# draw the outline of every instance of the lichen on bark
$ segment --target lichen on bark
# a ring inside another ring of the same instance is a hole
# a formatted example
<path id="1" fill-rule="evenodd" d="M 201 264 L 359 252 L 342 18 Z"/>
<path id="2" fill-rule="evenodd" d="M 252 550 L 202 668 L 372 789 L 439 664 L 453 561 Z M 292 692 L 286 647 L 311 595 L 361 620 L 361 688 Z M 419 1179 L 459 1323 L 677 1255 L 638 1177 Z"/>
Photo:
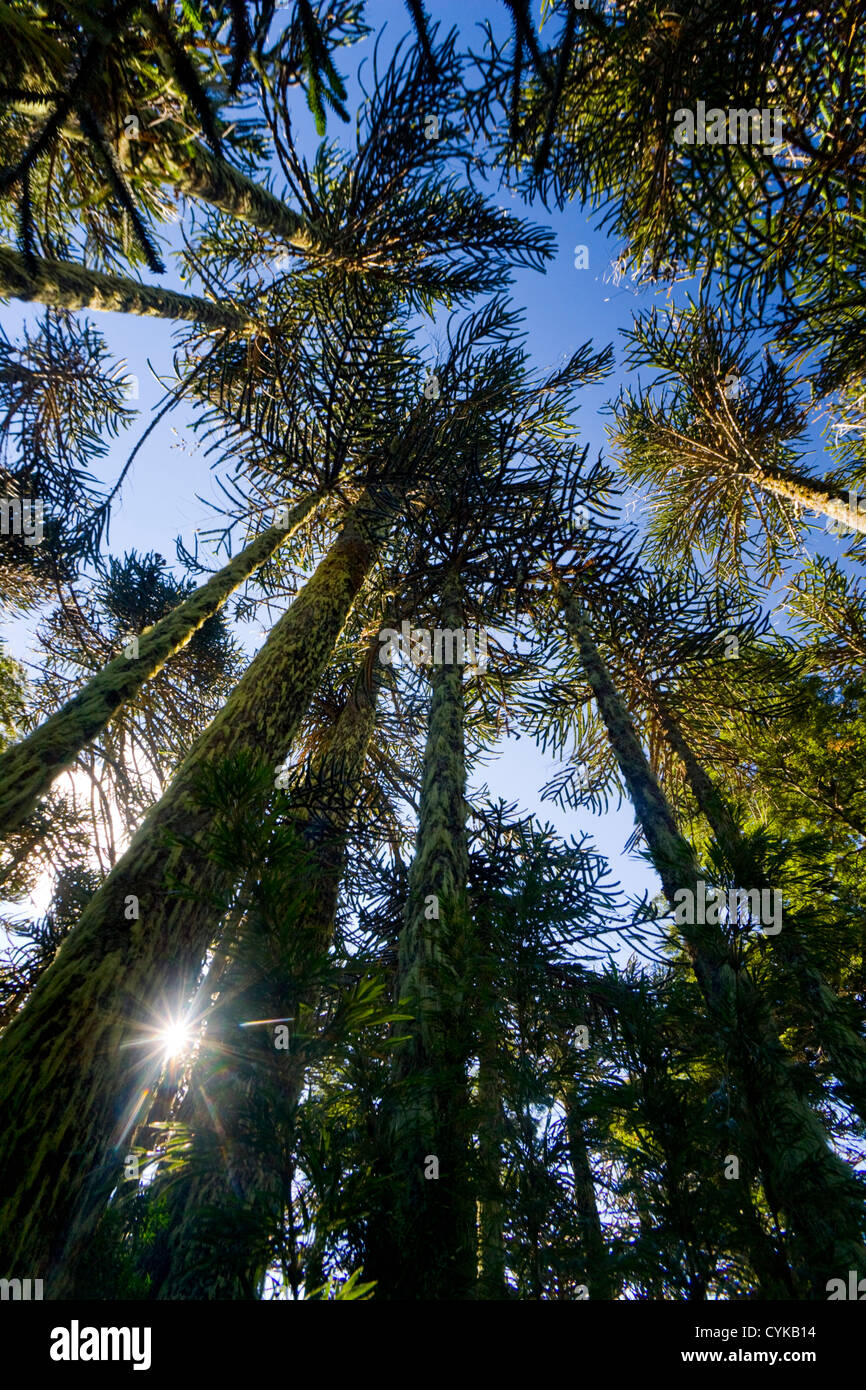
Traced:
<path id="1" fill-rule="evenodd" d="M 53 260 L 37 257 L 29 264 L 22 255 L 7 247 L 0 247 L 0 297 L 40 302 L 54 308 L 111 311 L 197 323 L 207 328 L 223 328 L 243 333 L 255 330 L 257 326 L 247 314 L 228 305 L 88 268 L 69 261 Z"/>
<path id="2" fill-rule="evenodd" d="M 50 1297 L 63 1296 L 74 1284 L 77 1252 L 84 1251 L 123 1161 L 127 1141 L 153 1079 L 153 1064 L 144 1059 L 140 1038 L 170 1000 L 181 1006 L 189 996 L 214 932 L 209 896 L 219 888 L 219 870 L 194 851 L 208 819 L 196 796 L 202 768 L 245 750 L 276 764 L 283 760 L 392 517 L 365 495 L 350 513 L 341 532 L 212 723 L 191 750 L 160 802 L 151 810 L 120 861 L 97 892 L 29 1000 L 0 1041 L 0 1161 L 6 1197 L 0 1229 L 0 1267 L 30 1269 L 45 1279 Z M 126 920 L 127 895 L 135 895 L 140 905 L 139 920 Z"/>
<path id="3" fill-rule="evenodd" d="M 320 994 L 318 970 L 332 938 L 349 821 L 359 792 L 373 728 L 380 671 L 375 671 L 371 690 L 356 681 L 309 771 L 312 792 L 289 793 L 288 817 L 298 832 L 299 859 L 295 900 L 285 902 L 286 920 L 263 941 L 258 934 L 250 947 L 242 935 L 225 943 L 231 958 L 220 980 L 220 997 L 208 1025 L 204 1047 L 192 1071 L 185 1108 L 189 1112 L 193 1154 L 187 1172 L 173 1182 L 165 1196 L 173 1216 L 168 1236 L 169 1266 L 157 1293 L 160 1299 L 248 1298 L 264 1275 L 269 1239 L 281 1227 L 292 1184 L 278 1161 L 264 1160 L 259 1141 L 263 1131 L 281 1155 L 291 1152 L 294 1116 L 304 1086 L 307 1052 L 294 1041 L 299 1018 L 313 1018 Z M 227 1228 L 238 1213 L 247 1236 L 236 1249 L 221 1251 L 212 1215 L 223 1210 Z M 283 1018 L 292 1043 L 277 1049 L 272 1029 L 243 1027 L 246 1019 Z M 259 1246 L 251 1237 L 260 1232 Z"/>
<path id="4" fill-rule="evenodd" d="M 79 751 L 105 728 L 111 718 L 163 667 L 168 659 L 185 646 L 204 623 L 217 612 L 233 592 L 274 554 L 281 544 L 298 530 L 314 508 L 317 498 L 309 493 L 292 509 L 285 526 L 270 527 L 156 624 L 144 630 L 138 637 L 138 656 L 118 655 L 59 710 L 44 721 L 32 733 L 0 755 L 0 839 L 12 832 L 33 812 L 40 798 L 47 794 L 55 777 L 73 764 Z"/>
<path id="5" fill-rule="evenodd" d="M 826 1281 L 848 1268 L 866 1272 L 866 1250 L 863 1239 L 866 1216 L 862 1191 L 848 1166 L 831 1149 L 822 1123 L 796 1087 L 790 1060 L 781 1043 L 773 1016 L 748 972 L 737 968 L 719 926 L 694 924 L 680 927 L 684 945 L 728 1063 L 741 1113 L 744 1136 L 759 1159 L 762 1181 L 771 1208 L 784 1214 L 791 1228 L 797 1275 L 815 1298 L 825 1298 Z M 696 895 L 701 869 L 689 843 L 680 835 L 672 811 L 650 767 L 627 710 L 592 639 L 589 623 L 577 596 L 555 574 L 552 585 L 607 730 L 608 736 L 668 900 L 673 902 L 682 887 Z"/>
<path id="6" fill-rule="evenodd" d="M 368 1275 L 378 1280 L 380 1298 L 436 1298 L 473 1297 L 476 1279 L 476 1240 L 475 1203 L 470 1184 L 470 1119 L 467 1065 L 470 1049 L 466 1003 L 466 957 L 470 926 L 467 891 L 469 869 L 462 667 L 453 663 L 432 666 L 430 711 L 425 749 L 416 850 L 409 873 L 408 896 L 399 946 L 398 994 L 412 1016 L 394 1063 L 395 1097 L 391 1118 L 392 1218 L 387 1233 L 380 1232 Z M 443 628 L 460 628 L 464 622 L 459 578 L 453 574 L 443 584 L 439 624 Z M 437 1160 L 439 1177 L 424 1176 L 430 1158 Z"/>

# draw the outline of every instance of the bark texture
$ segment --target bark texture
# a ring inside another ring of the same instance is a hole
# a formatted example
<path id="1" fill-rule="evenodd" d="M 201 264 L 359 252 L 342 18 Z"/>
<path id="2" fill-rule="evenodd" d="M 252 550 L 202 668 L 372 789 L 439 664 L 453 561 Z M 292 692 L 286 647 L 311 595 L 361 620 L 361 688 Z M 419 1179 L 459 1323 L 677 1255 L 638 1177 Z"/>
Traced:
<path id="1" fill-rule="evenodd" d="M 774 953 L 787 962 L 798 983 L 803 1001 L 808 1004 L 816 1035 L 838 1081 L 841 1093 L 862 1120 L 866 1123 L 866 1042 L 853 1023 L 849 1008 L 810 960 L 795 925 L 783 922 L 782 931 L 769 937 Z M 687 743 L 678 722 L 660 699 L 654 701 L 656 712 L 670 746 L 681 759 L 698 806 L 722 848 L 730 853 L 734 862 L 743 862 L 748 852 L 729 808 Z M 763 875 L 753 869 L 748 888 L 772 888 Z"/>
<path id="2" fill-rule="evenodd" d="M 122 1164 L 126 1145 L 153 1083 L 155 1066 L 139 1040 L 169 1003 L 182 1008 L 190 994 L 215 931 L 208 895 L 219 887 L 219 870 L 193 850 L 209 819 L 196 795 L 201 768 L 244 750 L 269 761 L 282 762 L 389 522 L 384 510 L 365 501 L 354 509 L 341 533 L 245 673 L 229 700 L 190 752 L 160 802 L 150 811 L 126 852 L 88 906 L 28 1002 L 0 1041 L 0 1181 L 6 1197 L 0 1225 L 0 1267 L 27 1269 L 46 1280 L 49 1297 L 64 1297 L 74 1284 L 76 1251 L 85 1247 Z M 195 899 L 171 891 L 172 884 L 194 891 Z M 168 836 L 190 837 L 194 847 L 182 846 Z"/>
<path id="3" fill-rule="evenodd" d="M 207 202 L 227 213 L 283 240 L 303 251 L 314 250 L 317 244 L 303 215 L 294 211 L 267 189 L 249 178 L 226 161 L 218 159 L 197 143 L 186 147 L 188 156 L 174 173 L 165 177 L 184 195 Z M 179 130 L 178 137 L 183 138 L 184 132 Z"/>
<path id="4" fill-rule="evenodd" d="M 464 724 L 462 668 L 456 663 L 431 667 L 432 694 L 425 751 L 416 851 L 409 873 L 409 890 L 399 948 L 398 995 L 414 1018 L 402 1027 L 409 1036 L 397 1052 L 394 1070 L 396 1101 L 390 1129 L 389 1192 L 392 1204 L 387 1229 L 375 1235 L 367 1274 L 378 1281 L 377 1296 L 387 1299 L 456 1299 L 473 1297 L 476 1278 L 477 1244 L 474 1198 L 469 1184 L 470 1128 L 467 1061 L 471 1045 L 467 1033 L 464 967 L 468 929 L 467 891 L 469 860 L 466 828 Z M 443 593 L 440 627 L 454 628 L 464 625 L 458 585 L 452 578 Z"/>
<path id="5" fill-rule="evenodd" d="M 189 1100 L 194 1149 L 189 1175 L 169 1190 L 169 1204 L 176 1214 L 169 1233 L 169 1265 L 158 1298 L 208 1300 L 253 1297 L 266 1268 L 267 1236 L 276 1230 L 291 1199 L 291 1177 L 273 1157 L 275 1140 L 280 1154 L 290 1152 L 295 1112 L 304 1087 L 306 1054 L 297 1042 L 297 1021 L 307 1010 L 314 1011 L 319 1001 L 318 966 L 332 939 L 349 822 L 359 792 L 369 744 L 375 727 L 376 687 L 369 691 L 359 684 L 348 698 L 312 771 L 317 787 L 313 806 L 304 794 L 290 813 L 305 852 L 297 871 L 304 881 L 295 901 L 286 903 L 289 931 L 272 944 L 258 939 L 251 951 L 241 938 L 220 983 L 220 998 L 208 1026 L 205 1045 L 191 1076 Z M 234 1214 L 240 1215 L 239 1229 L 252 1234 L 237 1247 L 226 1248 L 211 1212 L 226 1211 L 225 1231 Z M 290 1018 L 291 1047 L 276 1049 L 274 1028 L 243 1026 L 249 1019 Z"/>
<path id="6" fill-rule="evenodd" d="M 684 944 L 725 1053 L 743 1112 L 744 1132 L 759 1161 L 763 1185 L 772 1209 L 782 1213 L 790 1229 L 802 1279 L 812 1298 L 826 1298 L 826 1281 L 852 1269 L 866 1273 L 866 1249 L 862 1240 L 866 1221 L 862 1193 L 847 1165 L 831 1151 L 821 1121 L 799 1093 L 787 1053 L 781 1045 L 772 1016 L 747 973 L 736 969 L 722 931 L 715 925 L 681 927 Z M 680 835 L 670 807 L 648 763 L 633 724 L 592 639 L 589 625 L 576 596 L 555 580 L 555 591 L 609 735 L 609 739 L 668 899 L 673 903 L 679 889 L 690 889 L 696 903 L 701 870 L 690 844 Z"/>
<path id="7" fill-rule="evenodd" d="M 506 1280 L 505 1213 L 501 1180 L 505 1133 L 502 1077 L 495 1037 L 489 1037 L 481 1043 L 479 1053 L 478 1090 L 478 1158 L 482 1186 L 479 1196 L 479 1279 L 478 1296 L 486 1300 L 502 1300 L 508 1296 Z"/>
<path id="8" fill-rule="evenodd" d="M 278 547 L 299 528 L 315 506 L 316 496 L 309 494 L 290 512 L 287 527 L 270 527 L 161 620 L 138 636 L 138 657 L 117 656 L 60 709 L 25 738 L 0 755 L 0 839 L 15 829 L 33 812 L 40 798 L 47 794 L 55 777 L 73 764 L 80 750 L 104 729 L 110 720 L 174 654 L 183 648 L 203 624 L 219 610 L 233 592 L 274 554 Z"/>
<path id="9" fill-rule="evenodd" d="M 566 1118 L 569 1158 L 574 1184 L 574 1199 L 577 1213 L 589 1295 L 590 1299 L 610 1299 L 616 1296 L 595 1193 L 595 1185 L 577 1099 L 569 1087 L 565 1089 L 561 1098 Z"/>
<path id="10" fill-rule="evenodd" d="M 84 267 L 73 262 L 52 260 L 36 257 L 31 269 L 22 255 L 8 248 L 0 248 L 0 297 L 40 302 L 55 308 L 111 311 L 199 323 L 206 328 L 225 328 L 244 333 L 258 328 L 246 314 L 227 305 Z"/>
<path id="11" fill-rule="evenodd" d="M 856 492 L 836 488 L 822 480 L 810 478 L 778 468 L 765 466 L 750 468 L 747 475 L 761 488 L 772 495 L 792 502 L 804 509 L 824 515 L 841 527 L 866 533 L 866 510 L 860 510 L 862 503 L 858 505 Z"/>

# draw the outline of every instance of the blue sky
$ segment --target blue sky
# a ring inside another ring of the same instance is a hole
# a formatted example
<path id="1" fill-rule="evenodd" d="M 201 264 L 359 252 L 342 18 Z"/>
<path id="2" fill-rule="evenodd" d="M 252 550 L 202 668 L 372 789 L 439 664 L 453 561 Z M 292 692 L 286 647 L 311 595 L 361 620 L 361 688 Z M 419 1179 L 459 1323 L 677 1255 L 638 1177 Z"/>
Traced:
<path id="1" fill-rule="evenodd" d="M 539 203 L 528 214 L 554 230 L 558 249 L 545 274 L 519 271 L 514 279 L 513 302 L 524 307 L 528 348 L 538 367 L 549 367 L 591 338 L 597 350 L 612 342 L 619 365 L 623 347 L 620 330 L 630 324 L 632 313 L 652 302 L 651 291 L 636 292 L 630 281 L 615 285 L 611 270 L 620 246 L 593 230 L 585 210 L 576 204 L 549 215 Z M 112 552 L 157 550 L 173 562 L 177 535 L 192 549 L 197 527 L 206 530 L 215 522 L 207 503 L 222 500 L 216 481 L 189 427 L 189 414 L 178 408 L 159 425 L 143 447 L 123 487 L 122 498 L 111 522 L 110 540 Z M 558 764 L 525 738 L 507 740 L 481 773 L 491 793 L 539 814 L 567 836 L 590 832 L 628 893 L 657 890 L 658 882 L 643 858 L 622 855 L 622 848 L 633 827 L 633 814 L 628 804 L 597 817 L 586 811 L 564 811 L 539 799 L 539 790 Z M 106 482 L 113 482 L 163 392 L 153 372 L 171 373 L 173 331 L 170 323 L 116 314 L 93 314 L 116 357 L 122 357 L 138 382 L 140 419 L 112 449 L 100 472 Z M 608 381 L 581 393 L 578 423 L 581 441 L 590 445 L 591 458 L 606 446 L 601 407 L 616 394 L 625 376 L 618 364 Z M 429 0 L 429 12 L 447 30 L 453 23 L 480 48 L 481 35 L 473 26 L 489 17 L 501 23 L 504 8 L 461 0 Z M 391 42 L 409 30 L 409 18 L 400 0 L 372 0 L 367 17 L 378 28 L 387 22 Z M 6 333 L 13 338 L 23 321 L 38 318 L 39 307 L 12 302 L 1 309 Z M 309 156 L 317 144 L 312 119 L 299 92 L 296 121 L 300 147 Z M 5 625 L 11 653 L 26 661 L 30 623 L 20 620 Z M 342 53 L 339 65 L 350 76 L 362 58 L 371 54 L 375 35 Z M 328 137 L 349 140 L 353 129 L 330 117 Z M 420 329 L 419 346 L 432 350 L 439 336 L 435 325 Z M 504 189 L 493 192 L 494 203 L 516 209 L 521 204 Z M 589 247 L 589 268 L 575 268 L 575 246 Z M 250 655 L 260 636 L 253 627 L 244 634 Z M 359 90 L 354 80 L 350 85 L 350 110 Z M 155 283 L 176 283 L 174 271 Z M 688 285 L 677 290 L 680 299 Z"/>

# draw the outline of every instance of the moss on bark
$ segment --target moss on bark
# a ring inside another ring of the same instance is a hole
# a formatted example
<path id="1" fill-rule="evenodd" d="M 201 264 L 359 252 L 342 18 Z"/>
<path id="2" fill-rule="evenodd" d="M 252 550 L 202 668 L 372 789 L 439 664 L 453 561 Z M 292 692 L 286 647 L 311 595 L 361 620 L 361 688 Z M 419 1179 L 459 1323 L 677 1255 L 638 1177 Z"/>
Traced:
<path id="1" fill-rule="evenodd" d="M 303 1090 L 307 1054 L 294 1043 L 295 1026 L 290 1046 L 277 1051 L 271 1029 L 241 1029 L 244 1019 L 298 1018 L 317 1008 L 319 963 L 332 938 L 349 821 L 359 793 L 369 744 L 374 730 L 379 667 L 371 691 L 358 684 L 348 698 L 311 770 L 317 789 L 313 805 L 305 798 L 291 813 L 308 856 L 299 869 L 306 883 L 295 904 L 285 904 L 291 918 L 289 940 L 276 943 L 272 959 L 266 943 L 259 943 L 253 961 L 240 940 L 220 983 L 221 999 L 208 1026 L 207 1041 L 189 1080 L 193 1154 L 189 1172 L 168 1190 L 168 1202 L 176 1216 L 168 1236 L 169 1266 L 157 1296 L 161 1299 L 243 1298 L 264 1277 L 268 1240 L 278 1229 L 290 1199 L 290 1179 L 271 1158 L 275 1142 L 280 1154 L 291 1153 L 295 1112 Z M 226 1212 L 226 1226 L 239 1215 L 239 1228 L 248 1236 L 226 1252 L 212 1218 L 215 1209 Z M 263 972 L 262 944 L 270 970 Z"/>
<path id="2" fill-rule="evenodd" d="M 226 161 L 215 157 L 197 143 L 191 144 L 187 140 L 185 150 L 186 156 L 166 178 L 184 195 L 204 201 L 304 251 L 314 250 L 317 244 L 304 217 L 290 208 L 266 188 L 249 178 Z M 183 132 L 178 129 L 178 138 L 183 138 Z"/>
<path id="3" fill-rule="evenodd" d="M 462 668 L 454 663 L 434 666 L 415 855 L 409 873 L 409 890 L 399 947 L 398 994 L 413 1016 L 395 1061 L 396 1105 L 391 1127 L 392 1215 L 387 1233 L 380 1233 L 368 1274 L 378 1280 L 378 1297 L 408 1299 L 464 1298 L 473 1296 L 476 1274 L 475 1204 L 469 1183 L 470 1128 L 467 1065 L 470 1047 L 466 1016 L 465 965 L 469 921 L 467 895 L 469 860 L 466 827 L 464 721 Z M 464 625 L 459 583 L 454 576 L 444 585 L 439 626 L 453 629 Z M 438 1177 L 431 1176 L 433 1158 L 437 1161 Z"/>
<path id="4" fill-rule="evenodd" d="M 214 914 L 207 897 L 219 888 L 219 870 L 194 850 L 208 819 L 197 798 L 200 768 L 245 750 L 276 764 L 283 760 L 389 522 L 386 513 L 365 499 L 355 508 L 339 536 L 250 665 L 227 702 L 188 755 L 160 802 L 151 810 L 124 855 L 98 891 L 25 1006 L 0 1040 L 0 1173 L 6 1198 L 0 1228 L 0 1267 L 27 1269 L 46 1279 L 49 1296 L 64 1296 L 74 1281 L 76 1251 L 85 1247 L 122 1164 L 128 1140 L 154 1079 L 154 1065 L 140 1039 L 170 1001 L 181 1007 L 189 996 L 213 934 Z M 138 920 L 128 920 L 131 894 L 140 906 Z"/>
<path id="5" fill-rule="evenodd" d="M 500 1176 L 504 1157 L 505 1119 L 503 1108 L 502 1079 L 495 1036 L 488 1036 L 482 1041 L 479 1051 L 478 1086 L 478 1152 L 480 1175 L 479 1204 L 479 1279 L 478 1296 L 486 1300 L 501 1300 L 507 1297 L 505 1243 L 505 1207 Z"/>
<path id="6" fill-rule="evenodd" d="M 848 1008 L 809 959 L 795 924 L 783 924 L 782 931 L 769 937 L 774 952 L 787 962 L 798 984 L 802 1000 L 809 1005 L 816 1036 L 839 1083 L 841 1093 L 862 1120 L 866 1123 L 866 1042 L 853 1025 Z M 748 851 L 728 807 L 687 743 L 678 722 L 657 696 L 653 703 L 669 745 L 681 760 L 697 804 L 721 847 L 738 863 L 748 858 Z M 753 870 L 749 888 L 772 888 L 761 872 Z"/>
<path id="7" fill-rule="evenodd" d="M 789 1057 L 782 1046 L 772 1016 L 747 972 L 736 969 L 721 929 L 710 924 L 681 927 L 684 944 L 728 1062 L 743 1117 L 744 1133 L 759 1161 L 765 1192 L 772 1209 L 783 1213 L 791 1229 L 799 1268 L 794 1271 L 816 1300 L 826 1297 L 826 1281 L 853 1269 L 866 1274 L 866 1249 L 863 1242 L 866 1219 L 863 1194 L 848 1166 L 830 1149 L 822 1123 L 797 1089 Z M 589 625 L 577 598 L 556 578 L 553 587 L 581 659 L 619 766 L 668 899 L 673 903 L 680 888 L 692 891 L 696 903 L 701 870 L 691 847 L 678 832 L 672 811 L 653 774 L 626 709 L 593 642 Z"/>
<path id="8" fill-rule="evenodd" d="M 14 830 L 33 812 L 40 798 L 47 794 L 55 777 L 73 764 L 79 751 L 103 730 L 117 711 L 133 697 L 225 602 L 234 591 L 272 556 L 281 544 L 299 528 L 315 506 L 316 496 L 309 494 L 292 510 L 286 527 L 270 527 L 160 621 L 138 636 L 138 657 L 117 656 L 60 709 L 24 739 L 0 755 L 0 839 Z"/>
<path id="9" fill-rule="evenodd" d="M 126 313 L 199 323 L 206 328 L 225 328 L 244 333 L 256 329 L 256 325 L 242 312 L 224 304 L 158 287 L 147 285 L 128 278 L 86 268 L 72 262 L 52 260 L 36 257 L 31 268 L 20 254 L 8 248 L 0 248 L 0 297 L 40 302 L 55 308 L 100 310 Z"/>

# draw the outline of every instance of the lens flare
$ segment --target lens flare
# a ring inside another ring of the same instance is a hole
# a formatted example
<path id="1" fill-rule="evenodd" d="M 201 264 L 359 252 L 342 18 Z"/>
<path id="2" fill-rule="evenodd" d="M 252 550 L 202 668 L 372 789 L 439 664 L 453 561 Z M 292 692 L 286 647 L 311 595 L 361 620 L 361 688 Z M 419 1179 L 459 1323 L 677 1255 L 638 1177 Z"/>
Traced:
<path id="1" fill-rule="evenodd" d="M 167 1060 L 177 1057 L 190 1045 L 190 1033 L 189 1026 L 185 1023 L 172 1023 L 158 1033 L 157 1039 L 163 1049 L 164 1057 Z"/>

